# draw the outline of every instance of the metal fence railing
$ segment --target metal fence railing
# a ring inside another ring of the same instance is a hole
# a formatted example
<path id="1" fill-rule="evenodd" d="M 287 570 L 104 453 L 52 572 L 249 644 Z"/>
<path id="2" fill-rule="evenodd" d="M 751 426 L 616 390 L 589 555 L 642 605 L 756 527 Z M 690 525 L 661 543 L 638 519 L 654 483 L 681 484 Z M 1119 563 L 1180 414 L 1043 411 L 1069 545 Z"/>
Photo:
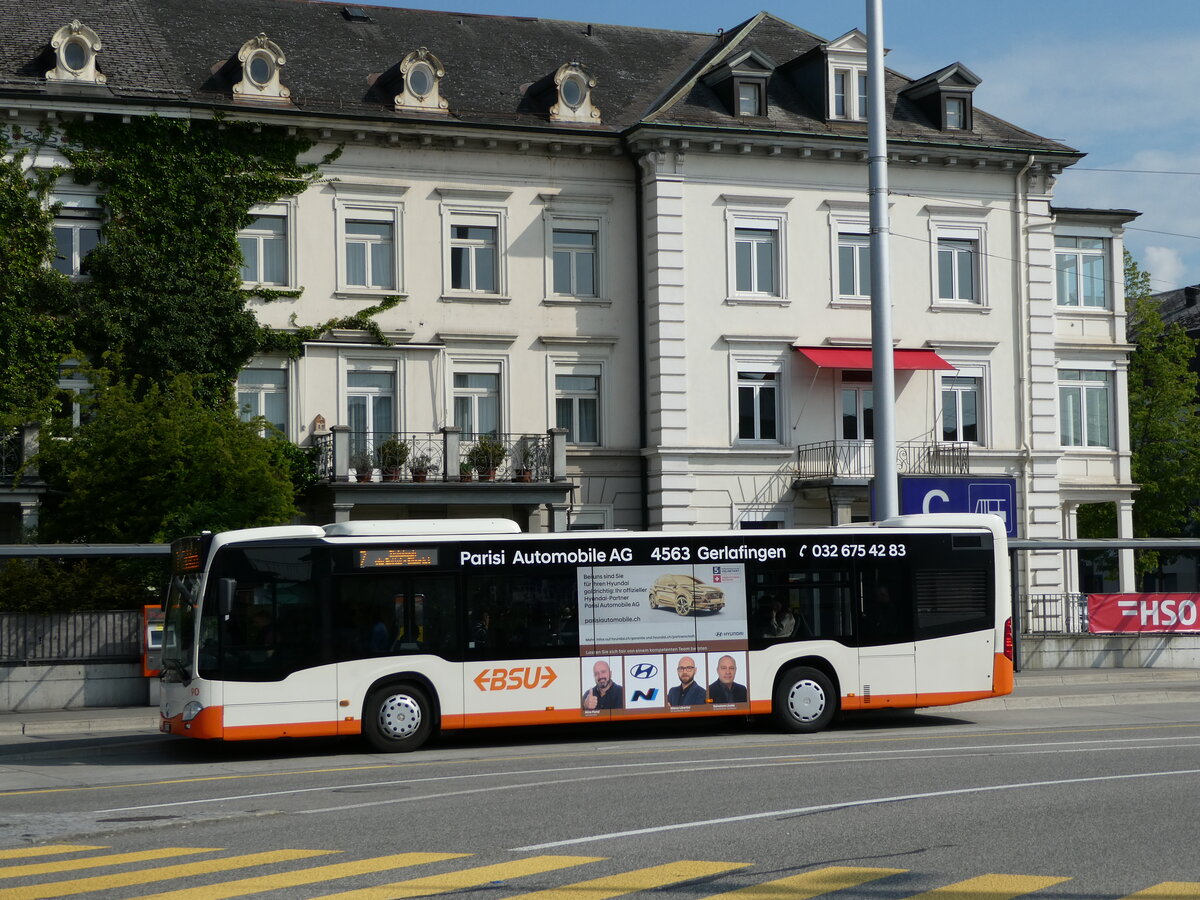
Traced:
<path id="1" fill-rule="evenodd" d="M 1088 632 L 1088 615 L 1087 594 L 1081 593 L 1048 594 L 1030 595 L 1023 598 L 1022 632 L 1026 634 L 1075 634 Z"/>
<path id="2" fill-rule="evenodd" d="M 138 609 L 54 614 L 34 614 L 8 613 L 0 614 L 0 665 L 52 664 L 102 662 L 132 662 L 140 659 L 142 652 L 141 640 L 142 614 Z"/>

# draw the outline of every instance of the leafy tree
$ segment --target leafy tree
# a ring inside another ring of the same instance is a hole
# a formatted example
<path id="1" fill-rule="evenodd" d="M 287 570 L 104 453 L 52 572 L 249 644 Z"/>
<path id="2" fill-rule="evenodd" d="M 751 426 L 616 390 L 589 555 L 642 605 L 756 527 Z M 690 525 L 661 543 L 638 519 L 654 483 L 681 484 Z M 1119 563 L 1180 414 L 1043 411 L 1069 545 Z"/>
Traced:
<path id="1" fill-rule="evenodd" d="M 57 171 L 32 169 L 26 165 L 27 150 L 11 151 L 11 144 L 0 134 L 0 434 L 21 423 L 48 419 L 55 399 L 57 382 L 57 366 L 70 347 L 69 317 L 71 283 L 48 265 L 54 254 L 52 227 L 53 212 L 45 205 Z"/>
<path id="2" fill-rule="evenodd" d="M 1128 380 L 1132 480 L 1141 486 L 1134 499 L 1134 535 L 1138 537 L 1175 537 L 1183 535 L 1200 511 L 1200 419 L 1196 412 L 1198 375 L 1189 368 L 1197 348 L 1181 324 L 1164 324 L 1157 302 L 1150 296 L 1149 274 L 1126 251 L 1124 268 L 1128 337 L 1137 346 L 1131 356 Z M 1098 504 L 1080 508 L 1079 531 L 1083 537 L 1110 537 L 1115 535 L 1115 510 L 1112 504 Z"/>
<path id="3" fill-rule="evenodd" d="M 38 458 L 42 473 L 59 496 L 44 512 L 41 540 L 100 542 L 164 542 L 206 529 L 214 531 L 287 523 L 296 512 L 291 474 L 273 439 L 260 436 L 261 422 L 241 422 L 231 401 L 215 405 L 198 395 L 189 376 L 177 376 L 164 385 L 126 383 L 100 371 L 92 374 L 98 385 L 88 399 L 89 419 L 68 441 L 46 441 Z"/>

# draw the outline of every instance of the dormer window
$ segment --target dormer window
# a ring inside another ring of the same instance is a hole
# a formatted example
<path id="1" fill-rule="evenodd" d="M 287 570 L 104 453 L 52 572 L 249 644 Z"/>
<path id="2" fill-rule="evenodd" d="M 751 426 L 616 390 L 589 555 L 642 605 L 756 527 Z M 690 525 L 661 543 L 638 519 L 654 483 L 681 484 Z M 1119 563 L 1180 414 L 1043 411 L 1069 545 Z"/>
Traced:
<path id="1" fill-rule="evenodd" d="M 765 117 L 767 113 L 767 84 L 776 67 L 770 59 L 756 50 L 748 50 L 729 59 L 705 75 L 703 81 L 714 90 L 726 105 L 731 115 L 739 117 Z"/>
<path id="2" fill-rule="evenodd" d="M 866 36 L 856 29 L 823 46 L 827 67 L 826 80 L 828 91 L 826 101 L 828 118 L 841 120 L 864 121 L 868 113 L 867 58 Z"/>
<path id="3" fill-rule="evenodd" d="M 290 90 L 281 84 L 281 68 L 287 62 L 282 49 L 263 33 L 242 45 L 237 55 L 238 60 L 241 65 L 242 77 L 233 87 L 234 97 L 240 99 L 287 101 L 290 97 Z"/>
<path id="4" fill-rule="evenodd" d="M 563 65 L 556 71 L 553 79 L 557 96 L 550 110 L 550 120 L 558 122 L 600 123 L 600 110 L 592 103 L 592 90 L 597 82 L 578 62 L 574 61 Z"/>
<path id="5" fill-rule="evenodd" d="M 96 69 L 96 60 L 102 45 L 97 32 L 75 20 L 59 29 L 53 36 L 50 43 L 55 55 L 55 68 L 45 73 L 46 80 L 104 84 L 107 78 Z"/>
<path id="6" fill-rule="evenodd" d="M 943 131 L 970 131 L 973 126 L 972 94 L 981 79 L 960 63 L 955 63 L 910 84 L 900 93 L 912 102 L 925 114 L 936 128 Z"/>
<path id="7" fill-rule="evenodd" d="M 422 47 L 405 55 L 399 66 L 399 73 L 401 80 L 401 90 L 394 98 L 395 110 L 412 110 L 430 112 L 447 112 L 449 103 L 440 96 L 440 83 L 445 74 L 445 70 L 439 59 L 426 48 Z"/>

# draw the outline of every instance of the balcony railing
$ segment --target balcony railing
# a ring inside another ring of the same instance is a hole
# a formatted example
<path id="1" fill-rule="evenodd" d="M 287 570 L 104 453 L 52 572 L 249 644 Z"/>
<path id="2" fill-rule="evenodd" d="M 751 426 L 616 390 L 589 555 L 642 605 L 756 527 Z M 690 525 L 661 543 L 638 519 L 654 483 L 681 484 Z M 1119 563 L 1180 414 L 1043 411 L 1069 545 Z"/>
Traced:
<path id="1" fill-rule="evenodd" d="M 328 433 L 314 436 L 317 474 L 321 480 L 369 483 L 479 482 L 549 482 L 565 478 L 565 430 L 552 428 L 546 435 L 510 434 L 486 435 L 464 434 L 451 427 L 438 432 L 355 432 L 344 426 L 336 426 Z"/>
<path id="2" fill-rule="evenodd" d="M 796 477 L 803 480 L 838 478 L 871 478 L 874 474 L 874 446 L 872 441 L 829 441 L 800 445 L 797 449 Z M 953 442 L 901 442 L 896 445 L 897 474 L 951 475 L 969 474 L 969 444 Z"/>

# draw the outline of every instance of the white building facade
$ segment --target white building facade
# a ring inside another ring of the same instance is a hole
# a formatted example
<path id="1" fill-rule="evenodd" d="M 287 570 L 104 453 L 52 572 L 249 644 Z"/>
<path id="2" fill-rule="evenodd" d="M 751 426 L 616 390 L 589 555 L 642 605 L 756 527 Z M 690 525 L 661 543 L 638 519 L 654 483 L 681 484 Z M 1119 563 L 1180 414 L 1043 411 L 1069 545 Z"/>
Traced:
<path id="1" fill-rule="evenodd" d="M 261 322 L 279 329 L 342 318 L 398 296 L 375 320 L 387 341 L 361 330 L 333 330 L 307 343 L 299 358 L 263 355 L 248 362 L 235 388 L 246 415 L 262 415 L 297 445 L 318 447 L 320 483 L 305 514 L 318 521 L 498 514 L 516 517 L 527 529 L 792 527 L 868 520 L 873 472 L 864 36 L 856 31 L 827 42 L 766 13 L 716 35 L 274 0 L 204 16 L 205 3 L 136 0 L 122 13 L 97 0 L 78 2 L 73 25 L 54 7 L 3 2 L 0 15 L 18 36 L 4 58 L 0 92 L 15 124 L 28 128 L 74 115 L 224 116 L 276 125 L 313 139 L 312 160 L 344 147 L 307 191 L 260 208 L 241 236 L 244 286 L 301 292 L 299 297 L 250 302 Z M 892 312 L 896 355 L 896 439 L 901 478 L 1008 480 L 1014 498 L 1002 511 L 1019 537 L 1071 537 L 1079 504 L 1116 502 L 1122 537 L 1132 534 L 1121 231 L 1134 212 L 1054 208 L 1054 177 L 1082 154 L 976 110 L 977 76 L 957 63 L 917 80 L 888 72 Z M 92 243 L 99 199 L 86 194 L 63 207 L 56 235 L 72 244 L 71 266 Z M 1060 552 L 1031 555 L 1025 585 L 1034 594 L 1072 590 Z M 384 453 L 388 441 L 403 441 L 407 455 L 393 466 Z M 486 438 L 501 445 L 489 469 Z M 131 46 L 132 33 L 157 46 Z M 37 58 L 54 65 L 31 75 Z"/>

